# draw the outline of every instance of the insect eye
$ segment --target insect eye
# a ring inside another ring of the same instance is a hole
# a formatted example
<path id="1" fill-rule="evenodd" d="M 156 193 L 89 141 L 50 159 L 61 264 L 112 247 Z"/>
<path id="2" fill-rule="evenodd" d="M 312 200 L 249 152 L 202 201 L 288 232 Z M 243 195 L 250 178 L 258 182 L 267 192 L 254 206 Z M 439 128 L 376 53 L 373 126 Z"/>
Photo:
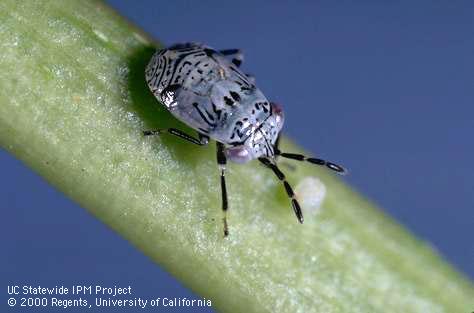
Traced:
<path id="1" fill-rule="evenodd" d="M 272 111 L 275 116 L 276 121 L 278 124 L 282 124 L 284 120 L 284 114 L 282 106 L 279 104 L 271 101 Z"/>

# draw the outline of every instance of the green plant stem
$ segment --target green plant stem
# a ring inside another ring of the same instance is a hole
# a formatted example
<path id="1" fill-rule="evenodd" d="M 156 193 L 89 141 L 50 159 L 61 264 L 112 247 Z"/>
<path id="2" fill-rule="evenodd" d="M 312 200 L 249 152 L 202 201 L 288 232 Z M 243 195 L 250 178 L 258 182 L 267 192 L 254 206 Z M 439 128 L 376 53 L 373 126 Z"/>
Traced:
<path id="1" fill-rule="evenodd" d="M 173 126 L 189 130 L 170 116 L 149 92 L 144 82 L 144 67 L 156 47 L 145 35 L 103 4 L 95 1 L 25 1 L 1 0 L 0 8 L 0 143 L 4 147 L 174 275 L 197 293 L 211 300 L 215 309 L 230 312 L 470 312 L 474 307 L 473 286 L 449 266 L 426 244 L 417 240 L 325 170 L 300 163 L 294 172 L 287 172 L 290 182 L 296 183 L 306 176 L 317 176 L 325 183 L 328 193 L 319 215 L 306 214 L 304 225 L 298 224 L 281 185 L 271 172 L 254 162 L 244 166 L 230 164 L 228 173 L 230 237 L 223 239 L 222 232 L 219 180 L 214 145 L 204 148 L 196 147 L 167 136 L 143 138 L 141 130 Z M 300 148 L 284 139 L 284 150 L 299 152 Z"/>

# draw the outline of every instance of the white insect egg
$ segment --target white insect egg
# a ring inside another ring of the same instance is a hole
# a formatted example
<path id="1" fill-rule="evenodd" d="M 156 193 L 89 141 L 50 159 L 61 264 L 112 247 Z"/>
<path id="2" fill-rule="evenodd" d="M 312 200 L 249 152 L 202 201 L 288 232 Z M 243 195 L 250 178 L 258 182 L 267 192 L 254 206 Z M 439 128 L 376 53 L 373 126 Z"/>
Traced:
<path id="1" fill-rule="evenodd" d="M 299 201 L 304 212 L 313 213 L 313 214 L 319 212 L 326 195 L 326 187 L 322 181 L 315 177 L 309 176 L 304 178 L 299 182 L 295 188 L 295 192 L 296 196 Z"/>

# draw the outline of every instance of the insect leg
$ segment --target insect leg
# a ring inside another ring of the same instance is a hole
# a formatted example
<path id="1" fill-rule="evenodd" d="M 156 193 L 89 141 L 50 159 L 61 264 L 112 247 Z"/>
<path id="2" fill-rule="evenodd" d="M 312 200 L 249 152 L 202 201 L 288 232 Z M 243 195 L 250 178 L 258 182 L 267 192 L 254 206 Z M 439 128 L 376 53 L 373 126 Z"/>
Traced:
<path id="1" fill-rule="evenodd" d="M 255 77 L 252 75 L 247 73 L 245 74 L 250 83 L 255 85 L 256 81 Z"/>
<path id="2" fill-rule="evenodd" d="M 275 163 L 273 163 L 270 159 L 266 158 L 259 158 L 259 161 L 272 170 L 278 178 L 283 184 L 285 188 L 286 192 L 288 196 L 291 200 L 291 203 L 294 211 L 297 217 L 299 222 L 302 223 L 304 221 L 302 212 L 299 204 L 295 197 L 295 195 L 292 188 L 286 180 L 285 176 L 280 170 Z"/>
<path id="3" fill-rule="evenodd" d="M 194 144 L 202 146 L 207 144 L 209 139 L 209 137 L 205 135 L 201 134 L 199 134 L 199 139 L 196 138 L 178 129 L 172 128 L 166 128 L 168 129 L 163 129 L 151 130 L 143 131 L 144 136 L 157 135 L 161 134 L 165 132 L 178 137 Z"/>
<path id="4" fill-rule="evenodd" d="M 280 152 L 279 147 L 280 145 L 281 133 L 279 133 L 275 142 L 274 147 L 275 161 L 278 161 L 278 156 Z M 295 171 L 296 169 L 297 168 L 293 165 L 289 163 L 285 162 L 281 163 L 288 169 L 292 171 Z"/>
<path id="5" fill-rule="evenodd" d="M 281 131 L 278 135 L 274 145 L 274 151 L 276 157 L 280 152 L 279 148 L 280 144 L 281 136 Z"/>
<path id="6" fill-rule="evenodd" d="M 224 215 L 223 219 L 224 227 L 224 234 L 225 238 L 229 234 L 228 230 L 227 219 L 228 201 L 226 185 L 225 179 L 226 161 L 227 163 L 226 157 L 224 153 L 224 146 L 221 142 L 217 142 L 217 162 L 219 167 L 220 173 L 221 190 L 222 196 L 222 208 Z"/>
<path id="7" fill-rule="evenodd" d="M 310 163 L 318 165 L 325 166 L 334 171 L 338 173 L 343 175 L 347 174 L 348 170 L 343 167 L 334 163 L 322 159 L 316 158 L 309 157 L 311 158 L 309 158 L 305 156 L 300 154 L 290 153 L 281 152 L 277 147 L 275 150 L 275 154 L 276 156 L 280 156 L 284 158 L 296 160 L 301 161 L 306 161 Z"/>
<path id="8" fill-rule="evenodd" d="M 219 52 L 232 62 L 232 63 L 238 67 L 240 67 L 240 66 L 243 61 L 244 56 L 243 55 L 242 51 L 238 49 L 227 49 L 225 50 L 220 50 Z"/>

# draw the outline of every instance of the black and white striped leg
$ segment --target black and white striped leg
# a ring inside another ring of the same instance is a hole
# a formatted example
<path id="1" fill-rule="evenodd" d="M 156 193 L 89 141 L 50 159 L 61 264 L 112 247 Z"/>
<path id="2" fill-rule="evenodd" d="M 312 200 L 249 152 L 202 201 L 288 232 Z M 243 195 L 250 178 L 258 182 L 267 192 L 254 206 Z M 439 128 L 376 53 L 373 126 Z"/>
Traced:
<path id="1" fill-rule="evenodd" d="M 281 152 L 276 146 L 275 149 L 275 156 L 278 156 L 289 159 L 301 161 L 306 161 L 310 163 L 318 165 L 325 166 L 334 171 L 342 175 L 343 175 L 347 174 L 348 170 L 343 167 L 334 163 L 322 159 L 316 158 L 309 157 L 311 158 L 309 158 L 305 156 L 300 154 L 290 153 Z"/>
<path id="2" fill-rule="evenodd" d="M 275 161 L 278 161 L 278 153 L 280 152 L 279 147 L 280 145 L 281 133 L 279 133 L 275 142 L 274 147 L 275 155 L 274 157 Z M 292 171 L 295 171 L 296 169 L 297 168 L 293 165 L 287 162 L 282 162 L 281 164 L 285 166 L 288 169 Z"/>
<path id="3" fill-rule="evenodd" d="M 223 218 L 224 232 L 224 236 L 227 237 L 229 233 L 228 228 L 227 219 L 228 201 L 226 184 L 225 179 L 225 175 L 226 165 L 227 161 L 224 152 L 224 146 L 221 142 L 217 142 L 217 162 L 219 167 L 220 175 L 221 190 L 222 202 L 222 210 L 224 215 Z"/>
<path id="4" fill-rule="evenodd" d="M 274 156 L 275 160 L 278 160 L 278 155 L 280 152 L 280 148 L 279 150 L 281 137 L 281 132 L 280 132 L 277 137 L 277 138 L 273 147 L 274 151 Z"/>
<path id="5" fill-rule="evenodd" d="M 267 158 L 259 158 L 259 161 L 272 170 L 278 178 L 283 184 L 285 188 L 287 194 L 290 199 L 291 199 L 291 203 L 294 211 L 300 223 L 303 223 L 304 220 L 300 205 L 299 204 L 295 197 L 295 195 L 292 188 L 286 180 L 285 176 L 280 170 L 276 164 L 269 159 Z"/>
<path id="6" fill-rule="evenodd" d="M 220 50 L 219 52 L 227 58 L 235 65 L 239 68 L 243 60 L 244 57 L 242 51 L 238 49 L 227 49 L 225 50 Z"/>
<path id="7" fill-rule="evenodd" d="M 178 129 L 172 128 L 166 128 L 168 129 L 163 129 L 151 130 L 143 131 L 144 136 L 159 135 L 163 133 L 168 133 L 172 135 L 176 136 L 187 141 L 200 146 L 207 145 L 209 140 L 209 137 L 200 133 L 198 134 L 200 138 L 196 138 Z"/>

